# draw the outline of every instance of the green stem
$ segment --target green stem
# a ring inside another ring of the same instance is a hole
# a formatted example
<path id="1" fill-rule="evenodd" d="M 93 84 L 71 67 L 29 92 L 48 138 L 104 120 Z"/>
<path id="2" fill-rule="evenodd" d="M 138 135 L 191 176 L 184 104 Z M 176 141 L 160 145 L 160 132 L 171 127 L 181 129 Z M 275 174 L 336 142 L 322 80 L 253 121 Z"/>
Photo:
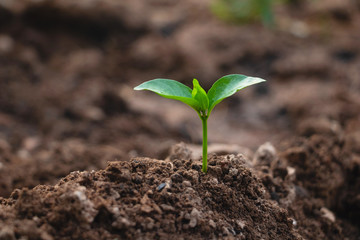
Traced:
<path id="1" fill-rule="evenodd" d="M 203 159 L 202 164 L 202 172 L 206 173 L 207 171 L 207 117 L 201 117 L 203 130 L 203 156 L 202 154 Z"/>

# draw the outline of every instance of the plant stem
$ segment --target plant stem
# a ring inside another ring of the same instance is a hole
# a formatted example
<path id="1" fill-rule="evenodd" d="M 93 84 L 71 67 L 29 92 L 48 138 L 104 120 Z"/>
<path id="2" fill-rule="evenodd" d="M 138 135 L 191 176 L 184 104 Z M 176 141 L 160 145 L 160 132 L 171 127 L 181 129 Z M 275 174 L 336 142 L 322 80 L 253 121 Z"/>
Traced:
<path id="1" fill-rule="evenodd" d="M 207 171 L 207 118 L 209 117 L 205 116 L 203 117 L 201 117 L 203 130 L 203 153 L 202 158 L 203 156 L 202 165 L 202 172 L 206 173 Z"/>

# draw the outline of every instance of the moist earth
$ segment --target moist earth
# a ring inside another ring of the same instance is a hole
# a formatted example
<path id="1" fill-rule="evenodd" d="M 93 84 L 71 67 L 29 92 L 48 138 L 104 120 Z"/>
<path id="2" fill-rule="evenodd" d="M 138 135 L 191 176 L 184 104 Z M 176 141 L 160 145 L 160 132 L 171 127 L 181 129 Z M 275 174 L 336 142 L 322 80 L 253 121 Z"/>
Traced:
<path id="1" fill-rule="evenodd" d="M 319 178 L 331 174 L 338 177 L 341 185 L 317 187 L 316 191 L 306 185 L 312 182 L 310 178 L 304 180 L 301 166 L 290 166 L 286 164 L 297 157 L 304 157 L 304 162 L 309 161 L 319 153 L 309 154 L 312 145 L 317 143 L 317 138 L 280 154 L 276 154 L 274 146 L 269 143 L 262 145 L 252 158 L 240 154 L 212 155 L 209 160 L 208 174 L 201 173 L 201 162 L 187 157 L 192 152 L 183 144 L 178 144 L 172 147 L 170 156 L 164 160 L 137 157 L 127 161 L 110 162 L 105 170 L 93 171 L 74 171 L 53 186 L 39 185 L 32 189 L 14 190 L 10 197 L 1 199 L 1 228 L 0 235 L 3 239 L 14 239 L 25 237 L 32 239 L 112 239 L 116 238 L 145 239 L 188 239 L 192 238 L 217 239 L 350 239 L 357 239 L 358 229 L 336 215 L 330 208 L 339 209 L 354 203 L 343 201 L 349 196 L 337 197 L 344 194 L 343 187 L 352 185 L 345 176 L 350 167 L 340 166 L 336 170 L 329 164 L 318 171 Z M 355 224 L 359 214 L 355 205 L 351 216 Z M 326 161 L 322 155 L 320 161 Z M 330 196 L 328 192 L 337 193 Z"/>

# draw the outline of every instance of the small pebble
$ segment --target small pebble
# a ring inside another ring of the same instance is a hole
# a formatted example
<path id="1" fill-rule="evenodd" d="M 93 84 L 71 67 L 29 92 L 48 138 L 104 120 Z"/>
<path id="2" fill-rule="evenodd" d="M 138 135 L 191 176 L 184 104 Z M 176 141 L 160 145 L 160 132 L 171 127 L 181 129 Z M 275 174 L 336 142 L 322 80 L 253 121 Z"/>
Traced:
<path id="1" fill-rule="evenodd" d="M 193 208 L 190 215 L 192 216 L 190 217 L 194 217 L 198 219 L 201 217 L 201 213 L 195 208 Z"/>
<path id="2" fill-rule="evenodd" d="M 182 182 L 185 187 L 191 187 L 192 185 L 190 181 L 185 180 L 185 181 Z"/>
<path id="3" fill-rule="evenodd" d="M 197 219 L 195 218 L 191 218 L 189 223 L 189 227 L 194 228 L 197 224 Z"/>
<path id="4" fill-rule="evenodd" d="M 201 218 L 201 213 L 195 208 L 194 207 L 190 214 L 190 221 L 189 225 L 192 229 L 193 228 L 197 225 L 198 220 Z"/>
<path id="5" fill-rule="evenodd" d="M 231 234 L 230 233 L 228 229 L 229 228 L 227 228 L 224 226 L 222 227 L 223 235 L 227 236 Z"/>
<path id="6" fill-rule="evenodd" d="M 160 205 L 163 210 L 166 211 L 175 211 L 175 208 L 172 206 L 166 204 L 162 204 Z"/>
<path id="7" fill-rule="evenodd" d="M 237 220 L 236 222 L 238 226 L 242 229 L 246 226 L 245 225 L 244 221 L 240 220 Z"/>
<path id="8" fill-rule="evenodd" d="M 238 169 L 234 168 L 232 168 L 229 170 L 229 174 L 232 176 L 237 176 L 238 174 Z"/>
<path id="9" fill-rule="evenodd" d="M 216 178 L 211 178 L 213 179 L 209 179 L 211 180 L 209 181 L 211 185 L 215 185 L 218 184 L 218 179 Z"/>
<path id="10" fill-rule="evenodd" d="M 216 224 L 212 219 L 210 220 L 209 221 L 209 226 L 213 227 L 211 228 L 216 228 Z"/>
<path id="11" fill-rule="evenodd" d="M 116 229 L 125 229 L 134 225 L 134 223 L 130 222 L 127 218 L 123 217 L 119 217 L 116 221 L 112 223 L 112 227 L 114 227 Z"/>
<path id="12" fill-rule="evenodd" d="M 320 210 L 321 213 L 324 218 L 326 218 L 332 222 L 335 222 L 336 220 L 336 218 L 333 212 L 328 209 L 324 207 L 323 206 Z"/>
<path id="13" fill-rule="evenodd" d="M 259 147 L 254 156 L 254 158 L 253 160 L 255 164 L 260 165 L 268 165 L 277 158 L 276 157 L 277 152 L 275 148 L 270 142 L 267 142 L 265 143 Z"/>
<path id="14" fill-rule="evenodd" d="M 160 191 L 164 189 L 166 185 L 166 183 L 161 183 L 159 186 L 158 184 L 157 191 Z"/>
<path id="15" fill-rule="evenodd" d="M 296 170 L 295 168 L 287 166 L 289 167 L 286 168 L 289 176 L 291 176 L 295 174 Z"/>

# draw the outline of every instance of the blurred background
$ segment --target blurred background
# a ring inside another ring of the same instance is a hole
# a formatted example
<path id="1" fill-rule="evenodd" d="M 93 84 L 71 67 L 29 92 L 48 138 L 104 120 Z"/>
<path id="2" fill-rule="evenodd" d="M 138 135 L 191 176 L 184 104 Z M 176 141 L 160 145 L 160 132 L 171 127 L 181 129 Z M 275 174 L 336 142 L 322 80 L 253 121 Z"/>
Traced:
<path id="1" fill-rule="evenodd" d="M 171 145 L 181 141 L 191 144 L 201 144 L 201 123 L 194 111 L 184 104 L 162 98 L 152 93 L 132 91 L 134 86 L 154 78 L 171 78 L 191 86 L 192 79 L 197 78 L 206 90 L 221 76 L 233 73 L 262 77 L 268 82 L 242 90 L 216 107 L 209 121 L 209 143 L 218 146 L 218 152 L 254 151 L 260 145 L 268 141 L 281 148 L 283 143 L 296 136 L 308 137 L 314 134 L 332 135 L 346 132 L 353 143 L 354 151 L 360 152 L 360 2 L 356 0 L 238 0 L 134 0 L 128 1 L 106 0 L 0 0 L 0 196 L 8 196 L 14 188 L 53 183 L 71 171 L 100 169 L 106 166 L 107 161 L 126 160 L 137 155 L 164 159 Z"/>

